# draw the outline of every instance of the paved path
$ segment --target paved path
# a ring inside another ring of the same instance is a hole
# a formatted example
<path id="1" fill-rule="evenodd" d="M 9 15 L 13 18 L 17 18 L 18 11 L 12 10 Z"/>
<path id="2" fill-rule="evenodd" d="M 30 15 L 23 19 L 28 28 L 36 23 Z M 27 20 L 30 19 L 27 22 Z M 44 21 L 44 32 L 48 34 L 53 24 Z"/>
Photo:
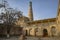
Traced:
<path id="1" fill-rule="evenodd" d="M 60 40 L 60 37 L 34 37 L 29 36 L 25 37 L 25 40 Z M 0 38 L 0 40 L 19 40 L 20 37 L 18 36 L 13 36 L 15 37 L 5 38 Z"/>
<path id="2" fill-rule="evenodd" d="M 18 37 L 12 37 L 8 38 L 0 38 L 0 40 L 18 40 L 20 38 Z"/>
<path id="3" fill-rule="evenodd" d="M 26 39 L 24 40 L 60 40 L 60 37 L 26 37 Z"/>

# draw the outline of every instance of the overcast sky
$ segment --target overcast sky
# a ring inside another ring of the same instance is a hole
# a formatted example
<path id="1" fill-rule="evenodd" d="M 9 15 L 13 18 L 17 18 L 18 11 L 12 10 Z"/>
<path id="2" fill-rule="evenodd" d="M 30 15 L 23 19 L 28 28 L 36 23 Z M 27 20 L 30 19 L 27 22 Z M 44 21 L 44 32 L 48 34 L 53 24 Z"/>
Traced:
<path id="1" fill-rule="evenodd" d="M 33 12 L 34 20 L 38 20 L 42 19 L 53 18 L 57 16 L 57 12 L 58 4 L 58 0 L 32 0 L 32 4 Z M 31 0 L 7 0 L 10 6 L 10 7 L 15 8 L 17 8 L 23 12 L 23 15 L 28 16 L 28 12 L 29 2 Z"/>

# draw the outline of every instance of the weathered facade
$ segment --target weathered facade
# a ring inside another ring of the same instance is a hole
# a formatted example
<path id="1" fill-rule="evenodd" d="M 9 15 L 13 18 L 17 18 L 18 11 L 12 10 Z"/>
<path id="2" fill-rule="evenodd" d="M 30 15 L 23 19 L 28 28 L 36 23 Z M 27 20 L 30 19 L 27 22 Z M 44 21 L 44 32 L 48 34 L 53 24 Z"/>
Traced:
<path id="1" fill-rule="evenodd" d="M 21 23 L 22 22 L 22 25 L 21 26 L 23 27 L 24 35 L 29 36 L 60 36 L 60 25 L 59 27 L 60 23 L 59 24 L 60 20 L 60 0 L 59 0 L 58 11 L 58 13 L 56 14 L 58 14 L 56 18 L 51 18 L 47 19 L 39 20 L 32 21 L 32 17 L 33 19 L 32 14 L 33 16 L 32 9 L 32 4 L 31 3 L 33 2 L 30 2 L 29 10 L 31 10 L 29 12 L 31 13 L 28 13 L 30 18 L 30 20 L 28 20 L 28 23 L 24 18 L 25 21 L 23 23 L 22 21 L 20 22 L 18 21 L 17 23 Z M 28 19 L 28 18 L 27 17 L 27 19 Z"/>
<path id="2" fill-rule="evenodd" d="M 23 28 L 23 29 L 25 33 L 25 35 L 28 34 L 26 35 L 37 36 L 45 36 L 43 35 L 47 36 L 50 36 L 55 35 L 56 37 L 57 33 L 58 30 L 56 26 L 57 25 L 56 20 L 56 18 L 51 18 L 53 19 L 47 19 L 35 21 L 27 23 L 28 25 Z M 54 34 L 54 32 L 55 32 L 55 33 Z"/>

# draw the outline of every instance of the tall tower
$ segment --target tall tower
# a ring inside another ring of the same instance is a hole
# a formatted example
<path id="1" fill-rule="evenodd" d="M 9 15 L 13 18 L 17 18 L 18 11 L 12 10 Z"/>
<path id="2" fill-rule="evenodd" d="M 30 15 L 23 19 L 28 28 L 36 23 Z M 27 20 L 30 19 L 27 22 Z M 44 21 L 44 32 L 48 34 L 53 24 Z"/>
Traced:
<path id="1" fill-rule="evenodd" d="M 33 14 L 32 5 L 32 1 L 30 1 L 29 4 L 28 16 L 29 20 L 32 21 L 33 21 Z"/>

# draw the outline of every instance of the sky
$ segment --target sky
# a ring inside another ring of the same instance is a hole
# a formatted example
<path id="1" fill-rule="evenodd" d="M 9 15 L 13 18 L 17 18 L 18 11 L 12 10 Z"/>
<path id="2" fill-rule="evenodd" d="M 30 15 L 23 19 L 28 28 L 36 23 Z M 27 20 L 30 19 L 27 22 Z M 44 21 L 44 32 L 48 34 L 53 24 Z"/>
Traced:
<path id="1" fill-rule="evenodd" d="M 33 14 L 34 20 L 46 19 L 51 18 L 55 18 L 57 16 L 58 4 L 58 0 L 31 0 L 32 1 Z M 28 16 L 29 1 L 31 1 L 29 0 L 6 0 L 9 4 L 10 7 L 19 9 L 19 10 L 23 12 L 23 15 Z"/>

